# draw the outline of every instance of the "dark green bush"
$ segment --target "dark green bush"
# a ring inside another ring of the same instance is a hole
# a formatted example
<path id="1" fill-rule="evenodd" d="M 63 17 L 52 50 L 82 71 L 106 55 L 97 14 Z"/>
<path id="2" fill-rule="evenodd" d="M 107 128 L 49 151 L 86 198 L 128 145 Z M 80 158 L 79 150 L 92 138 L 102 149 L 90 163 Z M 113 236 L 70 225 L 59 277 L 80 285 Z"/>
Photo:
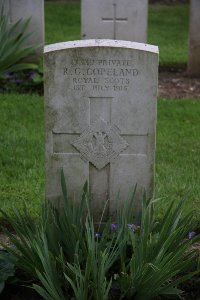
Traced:
<path id="1" fill-rule="evenodd" d="M 147 201 L 145 195 L 142 202 L 141 224 L 134 225 L 133 212 L 134 195 L 117 208 L 115 224 L 108 221 L 107 225 L 95 227 L 89 206 L 89 197 L 86 184 L 83 189 L 82 197 L 79 202 L 74 202 L 68 197 L 63 173 L 61 180 L 64 198 L 64 204 L 62 212 L 48 203 L 44 206 L 42 216 L 38 225 L 31 221 L 26 211 L 23 214 L 16 210 L 14 218 L 2 212 L 6 220 L 14 229 L 17 235 L 8 234 L 12 243 L 16 248 L 6 247 L 9 252 L 17 258 L 17 266 L 32 276 L 36 281 L 33 287 L 45 300 L 84 299 L 104 300 L 109 299 L 128 299 L 143 300 L 153 299 L 160 295 L 172 295 L 179 296 L 182 292 L 179 287 L 180 283 L 185 281 L 200 271 L 197 267 L 197 257 L 196 252 L 190 248 L 200 237 L 188 238 L 188 233 L 191 229 L 191 213 L 183 217 L 182 212 L 184 201 L 177 203 L 171 203 L 162 220 L 157 223 L 154 216 L 153 206 L 156 205 L 156 201 Z"/>

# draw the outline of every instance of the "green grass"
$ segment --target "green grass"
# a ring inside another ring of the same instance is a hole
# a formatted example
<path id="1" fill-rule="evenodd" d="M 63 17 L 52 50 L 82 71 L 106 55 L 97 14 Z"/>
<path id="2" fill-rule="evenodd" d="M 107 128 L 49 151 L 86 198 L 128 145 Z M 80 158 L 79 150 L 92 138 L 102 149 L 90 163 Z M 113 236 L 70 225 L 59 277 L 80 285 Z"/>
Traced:
<path id="1" fill-rule="evenodd" d="M 0 160 L 0 207 L 10 212 L 13 207 L 22 207 L 24 202 L 26 203 L 29 210 L 33 216 L 39 211 L 42 201 L 44 198 L 44 151 L 43 98 L 35 95 L 1 95 L 0 108 L 0 112 L 1 116 L 0 121 L 0 139 L 1 143 Z"/>
<path id="2" fill-rule="evenodd" d="M 159 208 L 159 213 L 161 213 L 165 207 L 164 203 L 168 204 L 171 199 L 175 201 L 179 198 L 187 195 L 187 209 L 194 209 L 194 216 L 198 221 L 200 218 L 200 167 L 200 157 L 199 153 L 200 145 L 200 140 L 199 136 L 200 128 L 199 118 L 200 110 L 200 101 L 187 100 L 162 100 L 158 101 L 158 112 L 157 135 L 156 169 L 155 186 L 155 197 L 164 197 L 165 199 L 161 206 Z"/>
<path id="3" fill-rule="evenodd" d="M 177 64 L 187 64 L 187 52 L 188 30 L 189 6 L 187 5 L 168 6 L 162 5 L 150 5 L 149 10 L 148 42 L 159 46 L 160 50 L 160 64 L 164 65 L 168 64 L 172 65 Z M 50 44 L 52 43 L 80 39 L 80 4 L 76 3 L 68 4 L 70 3 L 46 3 L 45 8 L 46 20 L 45 18 L 46 30 L 46 44 Z"/>
<path id="4" fill-rule="evenodd" d="M 173 66 L 175 64 L 186 64 L 188 57 L 188 41 L 189 19 L 189 5 L 183 5 L 175 6 L 153 5 L 155 6 L 150 6 L 149 13 L 148 41 L 151 44 L 159 45 L 160 55 L 160 64 L 163 65 L 169 64 Z"/>
<path id="5" fill-rule="evenodd" d="M 44 154 L 43 97 L 26 95 L 1 95 L 0 110 L 1 114 L 0 123 L 1 132 L 0 171 L 0 207 L 11 213 L 12 207 L 22 207 L 25 200 L 31 214 L 34 216 L 39 212 L 41 203 L 44 199 Z M 200 157 L 199 153 L 200 145 L 200 137 L 199 139 L 200 125 L 199 119 L 200 111 L 200 101 L 170 100 L 160 100 L 158 104 L 157 147 L 156 163 L 155 192 L 156 197 L 164 197 L 165 199 L 157 213 L 162 213 L 164 206 L 172 199 L 177 200 L 189 191 L 187 209 L 194 209 L 194 217 L 200 220 Z"/>
<path id="6" fill-rule="evenodd" d="M 50 44 L 53 43 L 80 39 L 80 3 L 45 3 L 45 36 L 46 44 Z"/>

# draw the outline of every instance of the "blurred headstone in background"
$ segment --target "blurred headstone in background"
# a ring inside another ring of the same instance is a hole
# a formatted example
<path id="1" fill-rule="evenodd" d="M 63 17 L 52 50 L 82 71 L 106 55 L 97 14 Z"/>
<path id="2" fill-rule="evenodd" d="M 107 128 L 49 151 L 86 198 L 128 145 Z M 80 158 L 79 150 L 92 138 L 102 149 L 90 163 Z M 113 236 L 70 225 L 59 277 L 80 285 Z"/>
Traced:
<path id="1" fill-rule="evenodd" d="M 0 7 L 4 6 L 4 13 L 9 16 L 9 22 L 13 24 L 20 19 L 27 19 L 31 17 L 29 25 L 25 33 L 31 33 L 30 37 L 24 42 L 24 46 L 35 45 L 41 45 L 36 51 L 36 55 L 32 56 L 31 59 L 32 61 L 36 62 L 42 57 L 44 42 L 44 0 L 0 0 Z"/>
<path id="2" fill-rule="evenodd" d="M 188 68 L 188 72 L 190 76 L 200 75 L 200 0 L 191 0 L 190 5 L 190 18 L 189 39 L 189 53 Z"/>
<path id="3" fill-rule="evenodd" d="M 140 42 L 145 43 L 147 39 L 147 30 L 148 8 L 148 0 L 82 0 L 81 5 L 81 35 L 82 39 L 111 39 L 126 40 Z"/>

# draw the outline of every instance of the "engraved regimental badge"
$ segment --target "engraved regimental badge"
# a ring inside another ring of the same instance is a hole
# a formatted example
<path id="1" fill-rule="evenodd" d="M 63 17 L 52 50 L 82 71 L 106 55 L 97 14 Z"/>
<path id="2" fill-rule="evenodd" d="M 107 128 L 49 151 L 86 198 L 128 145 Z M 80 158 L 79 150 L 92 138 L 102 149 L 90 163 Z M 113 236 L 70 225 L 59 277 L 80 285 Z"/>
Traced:
<path id="1" fill-rule="evenodd" d="M 119 129 L 114 125 L 108 123 L 100 118 L 92 124 L 81 134 L 79 138 L 73 141 L 72 145 L 81 153 L 82 157 L 92 163 L 99 170 L 106 166 L 109 163 L 113 162 L 120 153 L 127 148 L 128 144 L 120 135 Z"/>

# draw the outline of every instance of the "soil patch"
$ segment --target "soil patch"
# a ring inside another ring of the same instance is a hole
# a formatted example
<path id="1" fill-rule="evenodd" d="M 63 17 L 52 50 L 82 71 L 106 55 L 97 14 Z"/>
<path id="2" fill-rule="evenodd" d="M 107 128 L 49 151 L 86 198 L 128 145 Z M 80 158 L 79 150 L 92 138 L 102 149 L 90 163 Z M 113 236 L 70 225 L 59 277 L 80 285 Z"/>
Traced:
<path id="1" fill-rule="evenodd" d="M 166 98 L 172 98 L 179 99 L 183 98 L 188 99 L 199 99 L 200 101 L 200 77 L 189 77 L 186 71 L 180 71 L 172 72 L 165 70 L 167 71 L 163 71 L 159 72 L 159 76 L 158 93 L 159 97 Z"/>

